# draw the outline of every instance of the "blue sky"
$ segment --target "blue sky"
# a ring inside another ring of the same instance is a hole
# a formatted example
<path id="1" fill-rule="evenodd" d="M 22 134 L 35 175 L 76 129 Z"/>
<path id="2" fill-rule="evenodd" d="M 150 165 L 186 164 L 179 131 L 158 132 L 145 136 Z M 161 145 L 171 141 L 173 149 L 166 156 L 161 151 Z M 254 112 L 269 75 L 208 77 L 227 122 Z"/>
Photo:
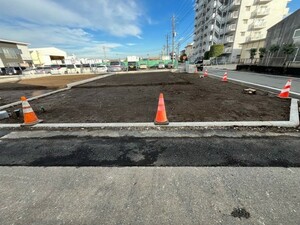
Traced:
<path id="1" fill-rule="evenodd" d="M 176 29 L 177 33 L 176 42 L 180 41 L 182 47 L 192 40 L 193 26 L 194 21 L 193 4 L 194 0 L 112 0 L 32 0 L 28 1 L 22 0 L 0 0 L 0 26 L 1 28 L 0 39 L 7 39 L 26 42 L 30 43 L 30 48 L 52 46 L 60 48 L 64 50 L 69 54 L 74 54 L 80 57 L 86 57 L 103 58 L 103 47 L 108 57 L 113 58 L 125 57 L 126 55 L 153 56 L 160 54 L 166 42 L 166 35 L 171 36 L 171 18 L 174 13 L 176 20 Z M 289 3 L 290 13 L 299 8 L 299 0 L 293 0 Z"/>

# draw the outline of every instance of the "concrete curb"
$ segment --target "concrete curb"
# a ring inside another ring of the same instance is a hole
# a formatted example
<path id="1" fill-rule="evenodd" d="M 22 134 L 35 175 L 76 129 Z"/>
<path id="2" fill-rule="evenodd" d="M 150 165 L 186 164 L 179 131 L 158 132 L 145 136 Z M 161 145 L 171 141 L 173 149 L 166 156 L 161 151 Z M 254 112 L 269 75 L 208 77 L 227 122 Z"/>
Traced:
<path id="1" fill-rule="evenodd" d="M 30 101 L 44 97 L 48 96 L 61 92 L 68 90 L 69 90 L 73 87 L 83 84 L 87 83 L 100 79 L 102 79 L 109 76 L 116 75 L 111 73 L 106 75 L 95 77 L 84 80 L 79 81 L 68 84 L 67 83 L 67 88 L 65 88 L 53 91 L 37 96 L 30 98 L 26 99 L 29 101 Z M 6 105 L 0 106 L 0 110 L 6 109 L 20 104 L 22 103 L 21 101 L 17 101 Z"/>
<path id="2" fill-rule="evenodd" d="M 299 121 L 298 100 L 296 99 L 292 99 L 290 109 L 290 117 L 289 121 L 236 121 L 214 122 L 172 122 L 168 125 L 163 127 L 231 127 L 235 126 L 248 127 L 291 127 L 291 128 L 299 126 Z M 32 127 L 35 128 L 110 128 L 133 127 L 140 127 L 144 128 L 151 127 L 160 127 L 153 124 L 155 123 L 61 123 L 57 124 L 53 123 L 54 124 L 48 123 L 40 123 Z M 0 128 L 14 128 L 22 126 L 19 124 L 12 124 L 10 127 L 10 124 L 0 124 Z"/>
<path id="3" fill-rule="evenodd" d="M 69 88 L 73 88 L 72 87 L 80 85 L 91 82 L 97 80 L 105 78 L 116 74 L 114 73 L 110 73 L 108 74 L 99 76 L 91 78 L 84 80 L 79 81 L 67 84 L 68 89 Z"/>

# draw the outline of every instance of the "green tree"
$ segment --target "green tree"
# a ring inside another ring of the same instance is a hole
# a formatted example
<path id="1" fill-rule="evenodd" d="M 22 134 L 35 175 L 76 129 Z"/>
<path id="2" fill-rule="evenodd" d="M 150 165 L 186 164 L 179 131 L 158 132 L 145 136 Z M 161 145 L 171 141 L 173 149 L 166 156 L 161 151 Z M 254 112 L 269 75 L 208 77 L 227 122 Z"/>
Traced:
<path id="1" fill-rule="evenodd" d="M 270 60 L 274 55 L 275 53 L 279 51 L 280 47 L 280 46 L 276 44 L 272 44 L 274 45 L 271 45 L 268 51 L 269 51 L 269 55 L 268 59 L 269 57 L 267 64 L 268 67 Z"/>
<path id="2" fill-rule="evenodd" d="M 209 55 L 209 57 L 213 57 L 214 58 L 219 56 L 223 53 L 224 49 L 224 45 L 220 44 L 214 44 L 216 45 L 212 45 L 210 48 Z"/>
<path id="3" fill-rule="evenodd" d="M 262 59 L 264 57 L 266 52 L 266 48 L 259 48 L 259 53 L 260 63 Z"/>
<path id="4" fill-rule="evenodd" d="M 287 61 L 288 61 L 290 55 L 294 53 L 296 49 L 295 45 L 292 43 L 288 44 L 284 44 L 282 47 L 282 51 L 285 55 L 285 57 L 283 65 L 287 67 L 288 67 Z"/>
<path id="5" fill-rule="evenodd" d="M 183 62 L 188 60 L 187 55 L 186 54 L 182 54 L 180 57 L 180 61 Z"/>
<path id="6" fill-rule="evenodd" d="M 255 48 L 251 48 L 250 51 L 250 55 L 251 63 L 252 63 L 257 51 L 257 49 Z"/>
<path id="7" fill-rule="evenodd" d="M 210 51 L 206 51 L 204 54 L 204 60 L 209 60 L 210 56 Z"/>

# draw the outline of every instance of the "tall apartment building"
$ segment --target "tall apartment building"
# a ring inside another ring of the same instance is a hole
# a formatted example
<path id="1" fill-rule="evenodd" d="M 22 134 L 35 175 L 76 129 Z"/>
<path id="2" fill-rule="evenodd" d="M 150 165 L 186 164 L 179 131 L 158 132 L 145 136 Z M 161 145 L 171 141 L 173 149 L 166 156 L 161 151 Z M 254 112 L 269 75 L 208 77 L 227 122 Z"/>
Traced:
<path id="1" fill-rule="evenodd" d="M 241 50 L 241 44 L 246 42 L 265 38 L 267 33 L 267 29 L 271 27 L 283 19 L 284 16 L 288 14 L 287 4 L 290 0 L 195 0 L 195 20 L 194 43 L 194 49 L 193 58 L 203 57 L 205 52 L 209 50 L 211 45 L 216 44 L 224 44 L 224 59 L 228 62 L 234 63 L 239 61 Z"/>

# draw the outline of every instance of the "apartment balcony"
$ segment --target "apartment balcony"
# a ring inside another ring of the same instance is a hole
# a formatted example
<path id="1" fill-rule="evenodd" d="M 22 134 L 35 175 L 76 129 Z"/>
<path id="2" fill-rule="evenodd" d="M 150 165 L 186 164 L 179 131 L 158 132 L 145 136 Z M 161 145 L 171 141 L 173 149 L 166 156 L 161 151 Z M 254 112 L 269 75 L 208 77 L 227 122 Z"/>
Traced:
<path id="1" fill-rule="evenodd" d="M 228 6 L 228 11 L 233 11 L 239 8 L 241 4 L 241 0 L 233 0 Z"/>
<path id="2" fill-rule="evenodd" d="M 246 38 L 246 42 L 254 41 L 257 40 L 265 38 L 265 36 L 261 34 L 259 35 L 253 35 L 249 36 Z"/>
<path id="3" fill-rule="evenodd" d="M 234 11 L 230 13 L 229 14 L 227 18 L 227 20 L 228 22 L 238 18 L 239 14 L 239 12 L 238 11 Z"/>
<path id="4" fill-rule="evenodd" d="M 222 23 L 224 20 L 223 16 L 222 18 L 217 12 L 215 19 L 216 17 L 216 20 L 220 23 Z"/>
<path id="5" fill-rule="evenodd" d="M 255 4 L 266 4 L 272 1 L 273 0 L 255 0 L 254 3 Z"/>
<path id="6" fill-rule="evenodd" d="M 232 51 L 232 47 L 227 47 L 225 48 L 224 49 L 224 53 L 226 54 L 230 54 Z"/>
<path id="7" fill-rule="evenodd" d="M 234 32 L 236 29 L 236 24 L 231 24 L 227 26 L 225 30 L 225 33 Z"/>
<path id="8" fill-rule="evenodd" d="M 266 22 L 264 21 L 258 21 L 260 22 L 255 22 L 250 25 L 249 28 L 251 30 L 257 30 L 262 29 L 266 27 Z"/>
<path id="9" fill-rule="evenodd" d="M 234 36 L 232 35 L 230 36 L 226 36 L 224 41 L 226 44 L 229 43 L 233 43 L 234 41 Z"/>
<path id="10" fill-rule="evenodd" d="M 270 13 L 270 9 L 268 8 L 266 9 L 260 8 L 258 9 L 253 12 L 252 11 L 251 17 L 257 17 L 255 18 L 259 17 L 263 17 L 266 16 Z"/>

